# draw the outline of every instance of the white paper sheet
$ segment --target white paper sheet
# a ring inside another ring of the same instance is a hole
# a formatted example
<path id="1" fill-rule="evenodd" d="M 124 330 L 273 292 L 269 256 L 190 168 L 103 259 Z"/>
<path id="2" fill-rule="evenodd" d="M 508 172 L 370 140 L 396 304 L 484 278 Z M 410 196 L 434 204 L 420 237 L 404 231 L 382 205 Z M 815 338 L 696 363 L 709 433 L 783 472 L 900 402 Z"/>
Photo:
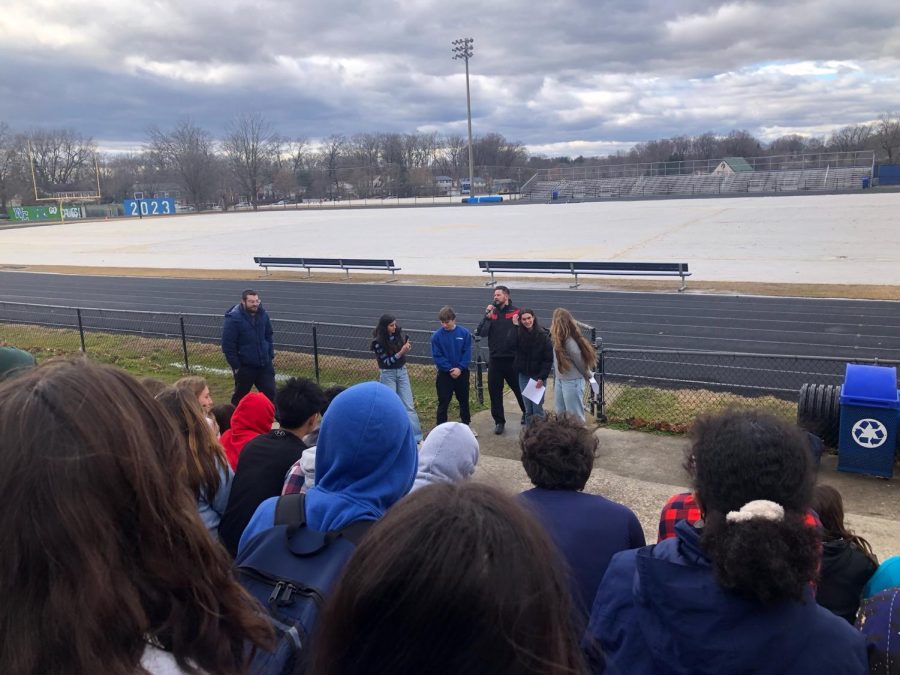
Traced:
<path id="1" fill-rule="evenodd" d="M 596 379 L 594 373 L 591 373 L 591 376 L 589 380 L 590 385 L 592 390 L 595 395 L 599 395 L 599 384 Z"/>
<path id="2" fill-rule="evenodd" d="M 536 404 L 540 404 L 543 400 L 546 387 L 545 383 L 542 387 L 537 388 L 535 379 L 530 379 L 522 392 L 523 397 L 527 398 Z"/>

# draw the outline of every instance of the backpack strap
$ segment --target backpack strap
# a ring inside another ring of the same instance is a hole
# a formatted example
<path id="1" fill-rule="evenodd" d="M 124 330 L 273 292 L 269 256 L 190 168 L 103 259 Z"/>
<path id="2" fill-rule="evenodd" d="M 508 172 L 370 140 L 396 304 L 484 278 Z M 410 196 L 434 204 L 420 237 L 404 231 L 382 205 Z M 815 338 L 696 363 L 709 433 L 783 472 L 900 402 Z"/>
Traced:
<path id="1" fill-rule="evenodd" d="M 305 507 L 305 494 L 301 493 L 295 493 L 279 497 L 276 503 L 274 522 L 274 526 L 283 525 L 287 525 L 291 527 L 299 527 L 306 524 Z"/>
<path id="2" fill-rule="evenodd" d="M 356 546 L 371 527 L 375 525 L 376 521 L 359 521 L 349 525 L 334 533 L 329 533 L 346 539 Z"/>

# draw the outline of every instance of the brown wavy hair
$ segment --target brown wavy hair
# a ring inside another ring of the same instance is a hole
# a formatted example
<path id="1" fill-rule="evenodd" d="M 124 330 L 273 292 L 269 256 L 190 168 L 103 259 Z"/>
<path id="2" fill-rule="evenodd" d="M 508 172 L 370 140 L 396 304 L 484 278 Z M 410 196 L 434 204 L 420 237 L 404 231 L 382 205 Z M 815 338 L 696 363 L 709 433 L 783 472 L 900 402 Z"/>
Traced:
<path id="1" fill-rule="evenodd" d="M 565 347 L 566 341 L 570 338 L 574 339 L 579 349 L 586 370 L 593 370 L 597 361 L 597 354 L 595 348 L 582 334 L 572 314 L 564 308 L 556 308 L 553 312 L 550 331 L 557 362 L 560 370 L 567 371 L 573 368 L 572 361 Z"/>
<path id="2" fill-rule="evenodd" d="M 844 520 L 844 506 L 842 497 L 839 491 L 830 485 L 818 484 L 813 489 L 812 509 L 818 514 L 824 530 L 824 541 L 845 540 L 860 551 L 876 565 L 878 565 L 878 560 L 869 542 L 864 538 L 846 527 Z"/>
<path id="3" fill-rule="evenodd" d="M 184 376 L 176 381 L 173 386 L 177 388 L 186 388 L 192 392 L 198 399 L 204 390 L 208 388 L 208 383 L 203 376 Z"/>
<path id="4" fill-rule="evenodd" d="M 489 675 L 572 675 L 586 672 L 578 640 L 584 627 L 577 621 L 571 594 L 556 547 L 538 522 L 513 498 L 492 487 L 475 483 L 429 485 L 403 499 L 369 530 L 345 568 L 344 574 L 327 603 L 314 639 L 312 675 L 366 675 L 370 673 L 408 673 Z"/>
<path id="5" fill-rule="evenodd" d="M 205 494 L 210 501 L 220 488 L 222 473 L 227 474 L 229 465 L 225 453 L 207 419 L 197 398 L 189 388 L 181 387 L 169 387 L 155 396 L 177 425 L 187 447 L 187 453 L 183 474 L 195 497 Z"/>
<path id="6" fill-rule="evenodd" d="M 271 642 L 271 632 L 253 600 L 232 577 L 230 560 L 222 547 L 210 538 L 198 514 L 194 498 L 183 483 L 172 479 L 183 470 L 185 445 L 165 410 L 134 378 L 121 370 L 80 359 L 54 359 L 0 387 L 0 593 L 0 670 L 4 675 L 135 674 L 148 641 L 157 642 L 172 653 L 182 669 L 231 674 L 246 673 L 247 644 L 265 647 Z"/>

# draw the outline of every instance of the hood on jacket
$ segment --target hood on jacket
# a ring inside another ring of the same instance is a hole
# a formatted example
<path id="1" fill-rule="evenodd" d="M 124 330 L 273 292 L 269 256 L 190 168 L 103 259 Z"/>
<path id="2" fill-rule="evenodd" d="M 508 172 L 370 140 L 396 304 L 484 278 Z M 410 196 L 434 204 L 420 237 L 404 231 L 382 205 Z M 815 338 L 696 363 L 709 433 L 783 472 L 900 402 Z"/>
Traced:
<path id="1" fill-rule="evenodd" d="M 435 427 L 426 437 L 419 451 L 418 469 L 411 492 L 432 483 L 465 481 L 471 477 L 475 470 L 479 455 L 479 444 L 472 431 L 467 425 L 456 422 L 448 422 Z"/>
<path id="2" fill-rule="evenodd" d="M 225 432 L 220 439 L 232 468 L 236 470 L 239 456 L 247 442 L 259 435 L 267 433 L 271 430 L 275 411 L 274 404 L 263 394 L 256 392 L 252 392 L 243 397 L 239 402 L 232 416 L 230 429 Z"/>
<path id="3" fill-rule="evenodd" d="M 415 477 L 417 466 L 417 452 L 415 436 L 405 408 L 397 394 L 388 387 L 377 382 L 366 382 L 348 388 L 333 400 L 323 418 L 317 442 L 315 465 L 316 486 L 308 491 L 306 499 L 306 515 L 309 526 L 320 532 L 336 530 L 358 521 L 381 519 L 387 509 L 409 492 Z"/>
<path id="4" fill-rule="evenodd" d="M 810 590 L 804 602 L 782 603 L 769 609 L 752 600 L 743 598 L 720 587 L 699 544 L 700 531 L 683 522 L 676 526 L 677 538 L 667 540 L 658 545 L 637 550 L 633 590 L 636 619 L 654 663 L 664 672 L 689 672 L 700 675 L 735 672 L 735 664 L 740 664 L 740 672 L 773 672 L 773 663 L 791 658 L 811 647 L 808 643 L 815 619 L 816 606 Z"/>
<path id="5" fill-rule="evenodd" d="M 867 598 L 888 588 L 900 586 L 900 556 L 892 556 L 881 563 L 863 590 L 863 597 Z"/>
<path id="6" fill-rule="evenodd" d="M 240 320 L 245 316 L 250 319 L 250 315 L 245 311 L 244 311 L 241 303 L 237 303 L 227 310 L 224 315 L 227 318 Z M 260 304 L 257 309 L 256 316 L 265 316 L 266 312 L 262 304 Z"/>

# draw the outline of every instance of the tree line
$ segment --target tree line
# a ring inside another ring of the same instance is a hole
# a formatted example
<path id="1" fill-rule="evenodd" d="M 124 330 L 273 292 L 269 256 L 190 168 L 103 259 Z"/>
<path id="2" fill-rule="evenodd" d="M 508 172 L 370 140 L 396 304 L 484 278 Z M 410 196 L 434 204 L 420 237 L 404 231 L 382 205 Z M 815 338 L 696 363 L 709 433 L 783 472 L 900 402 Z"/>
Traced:
<path id="1" fill-rule="evenodd" d="M 468 138 L 455 134 L 371 132 L 350 135 L 332 134 L 313 145 L 307 138 L 289 138 L 279 134 L 270 121 L 261 113 L 242 113 L 231 120 L 220 138 L 188 118 L 167 129 L 150 128 L 140 151 L 127 153 L 99 153 L 95 140 L 71 128 L 16 131 L 0 120 L 0 213 L 12 199 L 33 204 L 35 185 L 40 195 L 67 190 L 95 191 L 98 174 L 105 202 L 118 202 L 139 192 L 148 195 L 179 192 L 183 200 L 199 209 L 215 204 L 226 208 L 243 201 L 255 207 L 258 203 L 278 199 L 406 196 L 429 196 L 436 193 L 436 176 L 447 176 L 456 184 L 468 174 Z M 900 161 L 900 112 L 882 114 L 875 122 L 841 127 L 827 137 L 785 135 L 766 144 L 746 130 L 735 130 L 723 135 L 712 132 L 640 142 L 629 150 L 604 157 L 530 156 L 523 145 L 496 132 L 473 138 L 475 173 L 488 181 L 504 179 L 516 186 L 527 180 L 535 169 L 577 165 L 645 164 L 717 159 L 729 156 L 753 157 L 828 152 L 871 150 L 885 163 Z"/>

